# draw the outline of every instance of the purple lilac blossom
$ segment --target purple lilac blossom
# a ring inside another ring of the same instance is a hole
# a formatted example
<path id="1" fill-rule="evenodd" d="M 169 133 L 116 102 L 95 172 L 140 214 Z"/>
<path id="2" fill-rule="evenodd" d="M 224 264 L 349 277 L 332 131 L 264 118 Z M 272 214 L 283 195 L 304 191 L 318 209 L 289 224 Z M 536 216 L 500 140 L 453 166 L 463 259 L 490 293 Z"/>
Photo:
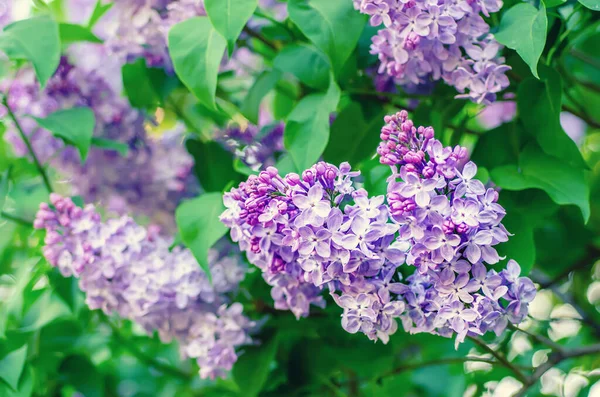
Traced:
<path id="1" fill-rule="evenodd" d="M 488 106 L 477 115 L 477 120 L 485 129 L 493 129 L 503 124 L 511 121 L 515 118 L 517 110 L 517 105 L 515 101 L 508 100 L 510 101 L 498 101 Z"/>
<path id="2" fill-rule="evenodd" d="M 40 90 L 32 68 L 21 68 L 13 79 L 4 79 L 0 84 L 2 91 L 8 93 L 8 102 L 30 140 L 36 154 L 43 163 L 49 162 L 58 170 L 63 179 L 69 182 L 74 194 L 80 195 L 87 201 L 101 202 L 108 210 L 119 214 L 132 213 L 138 216 L 145 216 L 168 229 L 174 229 L 172 213 L 182 198 L 190 195 L 196 187 L 192 172 L 193 161 L 182 146 L 183 131 L 176 129 L 155 140 L 146 133 L 144 115 L 130 107 L 126 99 L 119 95 L 120 81 L 109 81 L 94 67 L 74 65 L 67 57 L 63 57 L 56 73 L 49 81 L 46 89 Z M 96 119 L 95 136 L 120 142 L 127 145 L 129 151 L 125 157 L 114 151 L 92 147 L 85 164 L 81 164 L 78 152 L 72 147 L 67 147 L 49 131 L 38 127 L 35 121 L 28 116 L 44 117 L 55 111 L 72 108 L 78 106 L 85 106 L 93 109 Z M 14 125 L 8 123 L 5 138 L 12 146 L 16 155 L 27 156 L 28 152 Z M 90 54 L 104 51 L 100 45 L 80 51 Z"/>
<path id="3" fill-rule="evenodd" d="M 499 0 L 482 0 L 468 1 L 464 0 L 435 2 L 423 0 L 353 0 L 356 9 L 370 16 L 370 22 L 372 26 L 384 25 L 372 39 L 371 53 L 378 56 L 380 63 L 379 73 L 386 74 L 394 78 L 397 84 L 403 86 L 424 84 L 442 79 L 448 84 L 453 86 L 461 93 L 456 97 L 469 98 L 475 102 L 488 104 L 494 101 L 497 93 L 508 87 L 509 82 L 504 73 L 511 68 L 503 64 L 504 60 L 499 54 L 501 47 L 495 40 L 481 14 L 486 16 L 499 10 L 503 3 Z"/>
<path id="4" fill-rule="evenodd" d="M 75 206 L 71 199 L 52 194 L 50 199 L 52 206 L 42 203 L 33 226 L 46 230 L 44 256 L 52 266 L 56 266 L 65 277 L 75 276 L 86 297 L 86 303 L 92 310 L 100 309 L 108 315 L 117 314 L 140 325 L 150 334 L 156 331 L 163 342 L 178 341 L 182 355 L 197 360 L 202 378 L 225 377 L 237 359 L 236 348 L 251 342 L 248 332 L 256 325 L 243 315 L 241 303 L 231 303 L 226 294 L 235 290 L 245 274 L 240 255 L 230 256 L 216 252 L 209 253 L 212 284 L 189 250 L 179 248 L 169 249 L 171 242 L 159 236 L 155 230 L 142 227 L 126 216 L 103 222 L 92 204 L 82 208 Z"/>
<path id="5" fill-rule="evenodd" d="M 382 142 L 378 149 L 381 163 L 392 166 L 392 175 L 388 180 L 387 200 L 392 218 L 400 226 L 398 240 L 406 243 L 411 247 L 406 253 L 406 264 L 416 267 L 417 271 L 406 280 L 408 284 L 402 294 L 408 310 L 402 318 L 404 329 L 412 333 L 429 332 L 445 336 L 456 335 L 457 345 L 468 335 L 481 335 L 490 330 L 500 334 L 509 322 L 518 323 L 526 317 L 529 303 L 535 297 L 536 289 L 530 278 L 520 277 L 520 266 L 513 260 L 509 261 L 506 269 L 499 271 L 487 268 L 502 260 L 493 246 L 508 240 L 510 234 L 501 223 L 506 211 L 497 203 L 498 191 L 488 188 L 475 178 L 477 167 L 472 161 L 463 165 L 467 155 L 466 149 L 461 147 L 445 147 L 435 138 L 433 128 L 415 127 L 405 111 L 387 117 L 381 134 Z"/>
<path id="6" fill-rule="evenodd" d="M 369 197 L 368 192 L 355 186 L 359 172 L 352 172 L 349 164 L 343 163 L 338 167 L 321 162 L 299 175 L 291 173 L 282 178 L 272 166 L 224 195 L 225 210 L 220 219 L 231 231 L 231 237 L 247 255 L 249 260 L 263 271 L 263 277 L 271 286 L 276 308 L 290 310 L 298 317 L 309 315 L 309 304 L 324 305 L 319 291 L 327 287 L 338 305 L 343 308 L 342 327 L 350 333 L 363 332 L 371 339 L 386 342 L 397 329 L 396 319 L 400 319 L 407 332 L 427 332 L 450 337 L 456 335 L 456 344 L 462 342 L 467 335 L 480 335 L 490 330 L 501 333 L 509 321 L 516 324 L 526 316 L 528 304 L 535 295 L 535 287 L 530 279 L 519 276 L 520 268 L 512 259 L 504 271 L 488 270 L 485 264 L 492 265 L 501 260 L 493 246 L 508 239 L 509 234 L 500 222 L 506 212 L 497 202 L 498 194 L 475 179 L 477 168 L 472 162 L 466 163 L 467 149 L 445 147 L 435 139 L 433 128 L 415 128 L 405 112 L 386 117 L 378 151 L 382 163 L 393 167 L 387 196 Z M 404 283 L 398 268 L 405 264 L 417 269 Z"/>

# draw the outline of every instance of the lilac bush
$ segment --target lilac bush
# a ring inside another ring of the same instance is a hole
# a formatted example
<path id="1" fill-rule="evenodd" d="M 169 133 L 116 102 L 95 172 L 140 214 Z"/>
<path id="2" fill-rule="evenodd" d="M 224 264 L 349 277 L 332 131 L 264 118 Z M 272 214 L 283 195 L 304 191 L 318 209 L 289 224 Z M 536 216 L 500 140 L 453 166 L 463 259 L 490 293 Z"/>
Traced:
<path id="1" fill-rule="evenodd" d="M 248 259 L 262 270 L 264 279 L 271 286 L 276 309 L 290 309 L 298 317 L 309 315 L 309 305 L 323 306 L 324 301 L 319 291 L 327 287 L 338 305 L 343 308 L 342 325 L 349 333 L 363 332 L 371 339 L 386 342 L 397 329 L 396 319 L 400 319 L 406 331 L 413 333 L 427 332 L 449 337 L 456 335 L 457 346 L 468 335 L 481 335 L 490 330 L 500 334 L 509 323 L 520 323 L 527 314 L 527 304 L 533 300 L 536 290 L 530 279 L 521 276 L 518 264 L 511 260 L 504 271 L 487 268 L 501 261 L 494 245 L 508 240 L 509 234 L 501 223 L 506 211 L 497 203 L 498 193 L 475 178 L 477 168 L 473 162 L 466 162 L 467 149 L 445 147 L 435 138 L 433 128 L 415 127 L 404 111 L 386 118 L 378 151 L 381 162 L 392 167 L 387 196 L 369 197 L 368 192 L 356 186 L 360 172 L 353 172 L 348 162 L 337 166 L 321 162 L 299 175 L 292 173 L 282 178 L 275 167 L 270 167 L 224 195 L 226 209 L 220 219 L 231 231 L 231 238 L 247 253 Z M 402 275 L 408 266 L 417 270 L 403 282 Z"/>
<path id="2" fill-rule="evenodd" d="M 505 74 L 510 68 L 504 64 L 504 59 L 499 54 L 501 47 L 495 40 L 482 16 L 487 16 L 500 10 L 502 4 L 501 0 L 482 1 L 444 1 L 440 2 L 388 0 L 353 0 L 355 8 L 361 12 L 370 16 L 370 25 L 375 26 L 382 26 L 372 40 L 371 53 L 377 55 L 380 62 L 379 73 L 393 77 L 396 83 L 402 86 L 422 85 L 432 80 L 436 81 L 442 79 L 448 84 L 454 86 L 459 92 L 458 98 L 469 98 L 475 102 L 489 104 L 495 100 L 497 93 L 508 87 L 509 82 Z"/>
<path id="3" fill-rule="evenodd" d="M 73 276 L 79 279 L 79 286 L 85 294 L 86 303 L 92 310 L 99 309 L 108 315 L 116 314 L 139 324 L 150 334 L 157 332 L 163 342 L 179 341 L 182 356 L 197 359 L 201 378 L 224 377 L 237 359 L 236 347 L 252 342 L 248 334 L 255 324 L 243 315 L 241 303 L 231 303 L 225 294 L 235 290 L 245 274 L 239 256 L 230 257 L 225 253 L 211 252 L 211 282 L 188 250 L 179 248 L 169 249 L 172 242 L 158 235 L 157 231 L 140 226 L 127 216 L 103 222 L 92 204 L 82 208 L 76 206 L 71 199 L 51 194 L 51 206 L 42 202 L 34 224 L 37 229 L 46 229 L 44 255 L 50 264 L 57 267 L 65 277 Z"/>

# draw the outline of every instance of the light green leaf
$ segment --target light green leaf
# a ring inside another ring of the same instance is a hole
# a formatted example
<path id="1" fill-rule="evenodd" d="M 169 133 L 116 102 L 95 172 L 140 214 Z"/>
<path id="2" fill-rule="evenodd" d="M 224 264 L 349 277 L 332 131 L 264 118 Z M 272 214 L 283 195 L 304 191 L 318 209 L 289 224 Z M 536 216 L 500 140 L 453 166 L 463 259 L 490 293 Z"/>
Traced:
<path id="1" fill-rule="evenodd" d="M 328 56 L 336 74 L 338 74 L 356 46 L 366 23 L 367 17 L 361 14 L 354 9 L 352 1 L 346 0 L 288 0 L 288 9 L 290 18 L 307 37 L 322 51 Z"/>
<path id="2" fill-rule="evenodd" d="M 585 170 L 568 165 L 562 160 L 544 153 L 534 145 L 528 145 L 520 155 L 519 166 L 513 165 L 506 165 L 493 169 L 490 174 L 493 181 L 499 186 L 508 190 L 520 190 L 535 188 L 544 190 L 554 202 L 560 205 L 575 205 L 579 207 L 585 222 L 589 221 L 590 213 L 590 190 Z"/>
<path id="3" fill-rule="evenodd" d="M 248 92 L 240 109 L 242 114 L 250 121 L 255 124 L 258 124 L 259 112 L 260 105 L 265 96 L 274 88 L 281 77 L 281 73 L 277 70 L 263 72 L 256 80 L 254 84 Z"/>
<path id="4" fill-rule="evenodd" d="M 516 51 L 529 66 L 533 75 L 539 79 L 537 68 L 538 62 L 544 48 L 546 42 L 547 28 L 547 19 L 545 7 L 542 0 L 539 10 L 527 3 L 521 3 L 516 5 L 511 8 L 503 15 L 499 29 L 495 36 L 497 41 Z"/>
<path id="5" fill-rule="evenodd" d="M 331 66 L 329 62 L 321 52 L 312 46 L 304 43 L 287 45 L 277 56 L 274 61 L 274 67 L 280 71 L 290 73 L 297 77 L 303 83 L 312 88 L 319 90 L 325 90 L 328 86 Z"/>
<path id="6" fill-rule="evenodd" d="M 340 89 L 332 79 L 327 93 L 321 93 L 308 95 L 299 102 L 289 116 L 284 133 L 284 144 L 296 166 L 300 170 L 304 170 L 312 166 L 319 158 L 325 149 L 329 140 L 330 122 L 330 114 L 336 110 L 340 97 Z"/>
<path id="7" fill-rule="evenodd" d="M 0 376 L 12 389 L 16 391 L 19 383 L 19 381 L 26 361 L 28 345 L 24 345 L 18 349 L 10 352 L 0 359 Z"/>
<path id="8" fill-rule="evenodd" d="M 562 101 L 562 87 L 560 75 L 553 70 L 544 67 L 541 71 L 542 82 L 532 78 L 523 81 L 519 86 L 518 95 L 518 112 L 528 134 L 534 135 L 538 143 L 547 154 L 555 156 L 576 167 L 588 168 L 574 141 L 565 133 L 560 124 L 560 117 Z"/>
<path id="9" fill-rule="evenodd" d="M 329 142 L 323 156 L 325 160 L 337 165 L 345 161 L 349 162 L 353 166 L 357 166 L 360 161 L 372 156 L 375 152 L 380 140 L 380 131 L 384 121 L 385 111 L 368 122 L 365 120 L 361 106 L 357 102 L 352 102 L 337 115 L 331 129 L 331 134 Z"/>
<path id="10" fill-rule="evenodd" d="M 591 10 L 596 11 L 600 11 L 600 0 L 579 0 L 580 3 Z"/>
<path id="11" fill-rule="evenodd" d="M 216 109 L 215 98 L 219 68 L 227 43 L 225 39 L 216 31 L 207 17 L 195 17 L 173 26 L 169 32 L 168 39 L 169 52 L 173 62 L 176 74 L 190 91 L 197 97 L 202 104 L 212 109 Z"/>
<path id="12" fill-rule="evenodd" d="M 245 25 L 253 14 L 258 5 L 258 0 L 205 0 L 204 3 L 206 11 L 214 28 L 227 40 L 230 57 L 233 52 L 236 41 L 243 29 Z"/>
<path id="13" fill-rule="evenodd" d="M 227 228 L 220 222 L 219 217 L 225 209 L 223 201 L 222 193 L 218 192 L 204 194 L 195 199 L 183 202 L 176 210 L 176 219 L 179 232 L 186 245 L 192 252 L 202 268 L 210 278 L 210 272 L 208 260 L 208 251 L 220 238 L 226 234 Z"/>
<path id="14" fill-rule="evenodd" d="M 25 59 L 32 63 L 41 87 L 44 87 L 49 78 L 53 75 L 59 64 L 60 60 L 61 46 L 58 25 L 55 20 L 48 16 L 40 16 L 19 21 L 6 26 L 0 36 L 0 51 L 3 51 L 10 59 Z"/>
<path id="15" fill-rule="evenodd" d="M 81 42 L 102 43 L 102 40 L 92 33 L 90 29 L 81 25 L 76 24 L 64 23 L 60 23 L 59 28 L 60 39 L 62 44 L 68 44 L 76 42 Z"/>
<path id="16" fill-rule="evenodd" d="M 127 144 L 120 142 L 114 140 L 94 137 L 92 137 L 91 142 L 92 145 L 106 150 L 113 150 L 119 153 L 122 157 L 126 157 L 128 153 L 129 147 Z"/>
<path id="17" fill-rule="evenodd" d="M 246 348 L 244 352 L 240 357 L 233 368 L 233 377 L 240 390 L 242 390 L 245 397 L 253 397 L 258 396 L 266 382 L 271 369 L 271 365 L 275 357 L 279 343 L 279 339 L 276 333 L 261 345 Z"/>
<path id="18" fill-rule="evenodd" d="M 90 147 L 95 126 L 95 117 L 93 112 L 90 108 L 84 107 L 70 108 L 72 109 L 60 110 L 52 113 L 45 118 L 34 118 L 40 126 L 50 131 L 56 136 L 65 140 L 65 142 L 74 146 L 78 149 L 81 156 L 82 162 L 85 162 Z"/>
<path id="19" fill-rule="evenodd" d="M 5 397 L 30 397 L 33 392 L 34 380 L 32 367 L 30 366 L 26 366 L 20 381 L 18 385 L 18 389 L 16 390 L 11 389 L 9 386 L 4 384 L 5 383 L 0 382 L 0 396 Z"/>

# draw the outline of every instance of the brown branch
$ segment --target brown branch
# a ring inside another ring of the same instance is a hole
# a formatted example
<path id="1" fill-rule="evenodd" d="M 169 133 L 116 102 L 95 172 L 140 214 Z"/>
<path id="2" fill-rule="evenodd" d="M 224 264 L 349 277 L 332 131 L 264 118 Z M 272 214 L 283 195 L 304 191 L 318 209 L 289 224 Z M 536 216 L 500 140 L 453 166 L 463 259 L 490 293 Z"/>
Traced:
<path id="1" fill-rule="evenodd" d="M 592 246 L 588 248 L 586 256 L 582 260 L 578 261 L 571 266 L 564 270 L 557 276 L 552 279 L 546 279 L 540 280 L 539 284 L 541 289 L 548 288 L 559 283 L 566 278 L 573 272 L 587 268 L 593 266 L 594 262 L 600 258 L 600 250 L 597 248 Z"/>
<path id="2" fill-rule="evenodd" d="M 251 37 L 252 37 L 258 40 L 270 48 L 275 51 L 278 51 L 279 49 L 277 45 L 269 40 L 260 33 L 256 31 L 253 30 L 247 26 L 243 27 L 243 31 Z"/>
<path id="3" fill-rule="evenodd" d="M 525 376 L 517 366 L 510 363 L 506 357 L 489 346 L 485 342 L 478 338 L 474 337 L 469 337 L 473 342 L 486 351 L 494 356 L 499 362 L 502 365 L 514 373 L 515 375 L 522 383 L 526 383 L 528 379 L 526 375 Z"/>

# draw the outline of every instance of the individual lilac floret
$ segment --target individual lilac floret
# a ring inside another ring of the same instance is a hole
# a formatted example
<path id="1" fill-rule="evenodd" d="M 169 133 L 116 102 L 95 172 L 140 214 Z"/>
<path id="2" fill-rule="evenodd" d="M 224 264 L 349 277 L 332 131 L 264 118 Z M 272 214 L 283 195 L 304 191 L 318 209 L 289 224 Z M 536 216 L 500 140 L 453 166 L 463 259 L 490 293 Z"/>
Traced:
<path id="1" fill-rule="evenodd" d="M 436 81 L 442 79 L 448 84 L 453 86 L 461 93 L 458 97 L 469 98 L 475 102 L 488 104 L 496 100 L 496 94 L 508 87 L 509 82 L 505 74 L 510 68 L 503 64 L 504 60 L 499 54 L 501 47 L 489 32 L 489 27 L 480 14 L 487 16 L 492 12 L 497 12 L 502 6 L 502 0 L 466 0 L 434 2 L 422 0 L 405 1 L 395 0 L 353 0 L 356 9 L 370 16 L 370 22 L 373 27 L 383 25 L 372 40 L 371 53 L 379 57 L 380 64 L 379 73 L 386 74 L 394 78 L 397 84 L 402 86 L 421 85 L 432 80 Z"/>
<path id="2" fill-rule="evenodd" d="M 45 258 L 65 276 L 73 276 L 79 279 L 79 285 L 86 296 L 86 303 L 92 309 L 102 309 L 107 315 L 117 314 L 138 323 L 150 334 L 156 331 L 164 342 L 175 340 L 179 342 L 183 356 L 196 359 L 200 367 L 200 377 L 205 378 L 223 377 L 237 359 L 236 348 L 251 342 L 248 332 L 255 325 L 243 315 L 241 303 L 230 303 L 226 294 L 235 290 L 245 274 L 240 257 L 216 252 L 209 253 L 212 284 L 189 250 L 177 248 L 169 250 L 171 242 L 159 236 L 154 230 L 140 227 L 129 216 L 103 222 L 92 204 L 80 209 L 70 199 L 51 194 L 51 205 L 42 203 L 33 226 L 47 231 L 43 250 Z"/>
<path id="3" fill-rule="evenodd" d="M 528 303 L 534 299 L 536 288 L 527 277 L 519 277 L 520 269 L 517 263 L 511 260 L 506 269 L 499 272 L 487 269 L 484 264 L 494 265 L 501 260 L 494 246 L 508 240 L 509 234 L 501 223 L 506 211 L 497 203 L 498 193 L 492 189 L 488 189 L 476 178 L 477 168 L 473 162 L 466 162 L 467 149 L 445 147 L 435 138 L 433 128 L 415 127 L 406 112 L 402 112 L 386 117 L 381 136 L 382 142 L 378 149 L 381 163 L 392 166 L 393 174 L 389 179 L 387 199 L 393 219 L 399 226 L 399 240 L 408 244 L 406 263 L 416 267 L 417 271 L 407 279 L 408 284 L 402 294 L 408 309 L 401 321 L 408 332 L 431 332 L 446 336 L 456 335 L 458 344 L 469 334 L 480 335 L 490 330 L 500 333 L 506 328 L 507 322 L 518 323 L 527 315 Z"/>
<path id="4" fill-rule="evenodd" d="M 193 160 L 187 153 L 183 144 L 183 130 L 176 128 L 159 138 L 152 138 L 146 133 L 144 116 L 131 107 L 125 98 L 120 95 L 121 86 L 120 81 L 111 81 L 93 66 L 75 64 L 64 56 L 58 69 L 43 91 L 39 87 L 33 69 L 29 67 L 20 69 L 14 78 L 3 80 L 0 84 L 3 92 L 8 92 L 8 104 L 16 116 L 29 139 L 37 156 L 43 163 L 50 162 L 73 188 L 73 193 L 81 196 L 87 201 L 101 202 L 109 211 L 121 214 L 129 213 L 149 217 L 154 222 L 172 230 L 174 226 L 172 214 L 181 199 L 194 193 L 196 185 L 192 173 Z M 45 117 L 55 111 L 72 108 L 78 106 L 87 106 L 94 112 L 96 122 L 94 135 L 99 138 L 112 140 L 128 146 L 128 154 L 124 156 L 115 151 L 92 147 L 85 164 L 81 164 L 78 152 L 72 146 L 66 146 L 49 131 L 39 127 L 30 116 Z M 11 144 L 16 155 L 28 157 L 28 150 L 14 125 L 9 122 L 4 138 Z M 95 56 L 106 55 L 100 45 L 81 47 L 72 59 L 82 60 L 82 55 Z"/>
<path id="5" fill-rule="evenodd" d="M 264 279 L 273 287 L 272 294 L 277 309 L 290 309 L 297 317 L 308 316 L 310 305 L 322 306 L 324 301 L 320 294 L 324 287 L 328 288 L 339 306 L 344 309 L 342 324 L 347 331 L 353 333 L 361 331 L 373 339 L 386 341 L 397 329 L 397 320 L 404 309 L 404 303 L 394 295 L 402 290 L 395 268 L 404 262 L 403 244 L 392 241 L 399 227 L 389 221 L 389 213 L 382 196 L 369 198 L 367 192 L 354 186 L 358 172 L 352 172 L 349 164 L 343 163 L 338 167 L 321 162 L 299 175 L 291 173 L 282 178 L 274 167 L 269 167 L 257 176 L 253 176 L 225 195 L 224 200 L 227 210 L 220 216 L 223 223 L 231 229 L 231 237 L 247 254 L 250 261 L 262 270 Z"/>

